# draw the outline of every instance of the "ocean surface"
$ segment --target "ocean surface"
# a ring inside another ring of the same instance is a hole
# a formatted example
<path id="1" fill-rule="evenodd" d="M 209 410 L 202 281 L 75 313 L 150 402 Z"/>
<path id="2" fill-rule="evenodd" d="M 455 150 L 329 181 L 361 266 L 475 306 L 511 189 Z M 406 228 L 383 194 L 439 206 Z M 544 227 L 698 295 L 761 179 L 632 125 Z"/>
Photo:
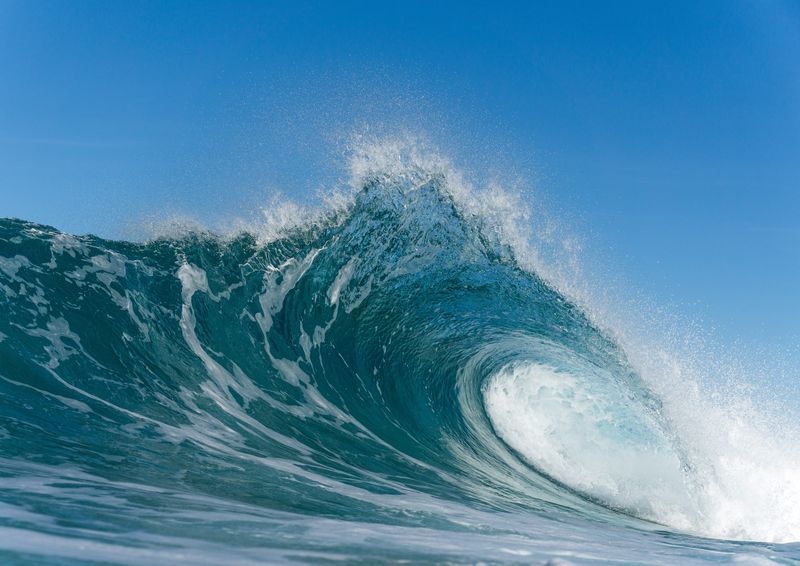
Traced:
<path id="1" fill-rule="evenodd" d="M 443 168 L 407 162 L 364 169 L 350 195 L 307 215 L 270 209 L 264 227 L 221 236 L 198 229 L 177 230 L 137 243 L 71 235 L 23 220 L 0 219 L 0 564 L 365 564 L 388 563 L 585 564 L 800 563 L 800 444 L 790 445 L 771 420 L 751 415 L 747 404 L 723 404 L 658 348 L 646 352 L 650 365 L 552 276 L 537 270 L 536 258 L 513 225 L 530 222 L 514 200 L 497 190 L 473 191 Z"/>

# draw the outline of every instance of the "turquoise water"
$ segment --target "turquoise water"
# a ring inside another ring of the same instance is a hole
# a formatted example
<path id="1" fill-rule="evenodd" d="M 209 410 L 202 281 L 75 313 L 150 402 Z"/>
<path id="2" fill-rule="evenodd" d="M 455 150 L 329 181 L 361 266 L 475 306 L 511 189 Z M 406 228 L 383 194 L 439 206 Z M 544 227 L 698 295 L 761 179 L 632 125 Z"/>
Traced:
<path id="1" fill-rule="evenodd" d="M 792 563 L 800 560 L 800 481 L 796 445 L 773 452 L 761 433 L 724 412 L 700 411 L 678 381 L 666 385 L 645 377 L 623 345 L 545 278 L 520 260 L 519 250 L 491 215 L 481 213 L 481 198 L 466 199 L 446 174 L 416 170 L 366 175 L 351 199 L 266 236 L 246 230 L 225 238 L 194 230 L 137 244 L 74 236 L 22 220 L 0 220 L 0 560 L 16 564 L 116 564 L 442 563 L 669 564 L 699 562 Z"/>

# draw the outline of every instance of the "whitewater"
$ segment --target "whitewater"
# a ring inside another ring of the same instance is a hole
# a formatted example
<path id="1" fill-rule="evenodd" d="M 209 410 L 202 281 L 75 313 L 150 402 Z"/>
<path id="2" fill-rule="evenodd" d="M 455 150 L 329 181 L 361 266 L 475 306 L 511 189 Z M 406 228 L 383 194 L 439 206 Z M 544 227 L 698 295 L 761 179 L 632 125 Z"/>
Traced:
<path id="1" fill-rule="evenodd" d="M 0 562 L 12 564 L 263 564 L 392 563 L 581 564 L 800 563 L 800 434 L 791 417 L 766 410 L 743 393 L 714 389 L 697 370 L 697 362 L 623 323 L 594 302 L 592 281 L 580 281 L 567 258 L 555 262 L 536 242 L 537 220 L 521 197 L 492 184 L 478 188 L 438 153 L 411 144 L 386 141 L 366 145 L 351 154 L 349 188 L 331 192 L 318 209 L 277 201 L 264 210 L 264 219 L 223 235 L 185 226 L 162 231 L 143 242 L 109 241 L 16 219 L 0 219 Z"/>

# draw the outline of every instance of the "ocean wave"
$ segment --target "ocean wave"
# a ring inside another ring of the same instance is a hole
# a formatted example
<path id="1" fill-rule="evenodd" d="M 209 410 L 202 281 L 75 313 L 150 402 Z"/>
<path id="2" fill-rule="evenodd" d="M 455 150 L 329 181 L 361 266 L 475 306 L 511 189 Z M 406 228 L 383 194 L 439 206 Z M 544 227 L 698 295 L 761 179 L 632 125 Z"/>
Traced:
<path id="1" fill-rule="evenodd" d="M 17 559 L 43 555 L 55 560 L 233 562 L 409 559 L 413 561 L 516 560 L 562 556 L 578 562 L 595 558 L 671 562 L 695 548 L 697 556 L 734 556 L 745 551 L 734 540 L 788 543 L 800 540 L 800 459 L 792 446 L 780 445 L 743 411 L 718 403 L 661 351 L 661 362 L 672 374 L 647 369 L 614 331 L 604 327 L 564 276 L 530 246 L 530 213 L 517 199 L 495 187 L 476 191 L 444 159 L 388 142 L 353 156 L 353 190 L 316 211 L 272 206 L 266 223 L 223 237 L 192 228 L 137 244 L 68 235 L 49 227 L 13 219 L 0 220 L 0 475 L 0 547 Z M 745 550 L 760 558 L 797 557 L 797 545 L 754 545 Z M 620 547 L 612 549 L 591 532 L 608 533 Z"/>

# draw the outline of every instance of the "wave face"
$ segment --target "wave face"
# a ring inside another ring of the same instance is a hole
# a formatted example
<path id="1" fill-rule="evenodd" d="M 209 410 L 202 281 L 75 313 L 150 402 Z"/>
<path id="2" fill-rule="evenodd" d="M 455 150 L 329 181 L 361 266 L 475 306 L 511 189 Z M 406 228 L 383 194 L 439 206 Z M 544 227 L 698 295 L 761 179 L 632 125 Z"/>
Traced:
<path id="1" fill-rule="evenodd" d="M 0 555 L 13 562 L 193 563 L 373 562 L 404 559 L 413 562 L 528 562 L 556 557 L 577 563 L 598 561 L 667 563 L 747 558 L 788 563 L 800 555 L 799 538 L 797 507 L 778 500 L 749 502 L 750 510 L 721 496 L 707 463 L 681 433 L 663 397 L 636 372 L 621 347 L 541 275 L 520 266 L 513 246 L 492 221 L 465 206 L 445 174 L 416 170 L 367 175 L 351 201 L 263 240 L 247 231 L 226 239 L 199 231 L 140 244 L 71 236 L 48 227 L 17 220 L 0 220 Z M 756 539 L 766 543 L 727 542 L 721 539 Z M 776 509 L 766 521 L 763 506 Z"/>

